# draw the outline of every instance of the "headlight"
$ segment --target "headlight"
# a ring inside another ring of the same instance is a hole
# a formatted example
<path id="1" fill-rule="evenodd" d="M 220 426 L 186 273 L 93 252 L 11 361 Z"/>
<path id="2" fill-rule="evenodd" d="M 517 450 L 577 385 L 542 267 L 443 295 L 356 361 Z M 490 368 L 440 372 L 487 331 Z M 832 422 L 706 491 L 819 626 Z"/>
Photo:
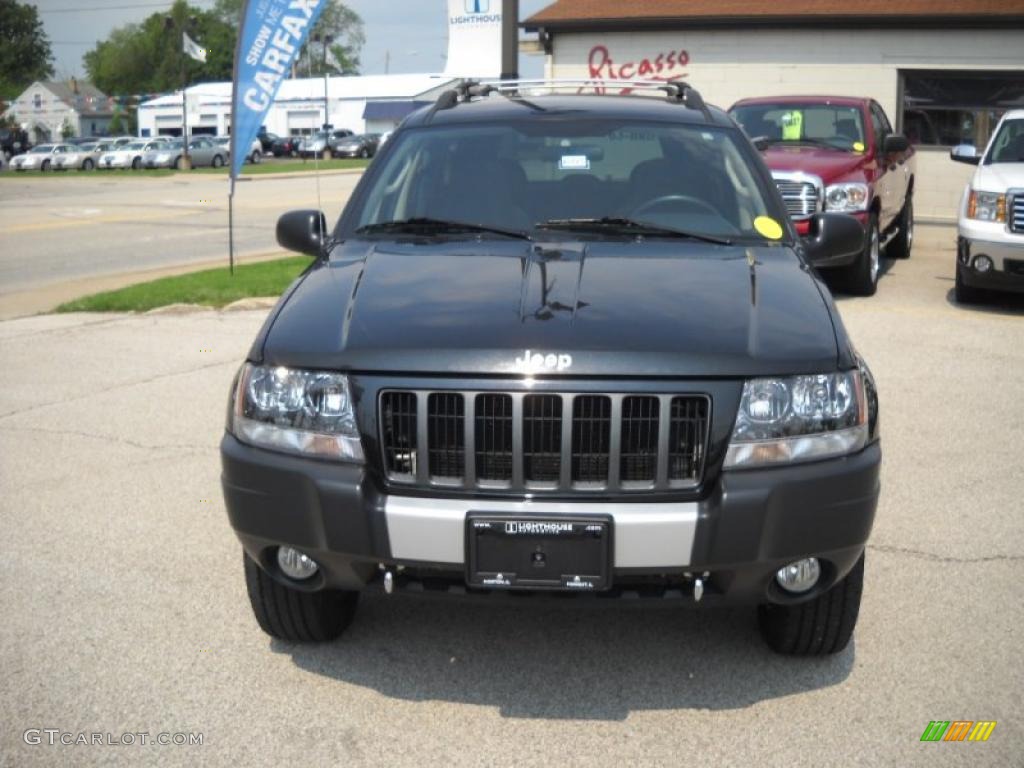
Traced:
<path id="1" fill-rule="evenodd" d="M 869 194 L 867 185 L 862 183 L 843 183 L 830 185 L 826 188 L 825 195 L 826 210 L 833 211 L 862 211 L 867 210 L 869 202 Z"/>
<path id="2" fill-rule="evenodd" d="M 992 222 L 1006 222 L 1006 196 L 1002 194 L 971 190 L 969 198 L 967 214 L 968 218 Z"/>
<path id="3" fill-rule="evenodd" d="M 232 433 L 241 440 L 259 446 L 287 452 L 350 461 L 363 461 L 363 454 L 347 377 L 337 373 L 245 364 L 240 372 L 232 403 Z"/>
<path id="4" fill-rule="evenodd" d="M 745 382 L 736 421 L 725 461 L 725 468 L 741 468 L 783 463 L 815 460 L 852 453 L 864 447 L 868 440 L 867 406 L 862 372 L 857 370 L 842 373 L 754 379 Z"/>

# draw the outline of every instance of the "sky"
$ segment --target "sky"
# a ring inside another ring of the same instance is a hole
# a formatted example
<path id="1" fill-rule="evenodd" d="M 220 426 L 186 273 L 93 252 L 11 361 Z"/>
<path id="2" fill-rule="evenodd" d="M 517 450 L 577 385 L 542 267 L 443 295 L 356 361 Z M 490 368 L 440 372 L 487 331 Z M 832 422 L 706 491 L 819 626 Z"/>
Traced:
<path id="1" fill-rule="evenodd" d="M 387 61 L 390 73 L 443 72 L 447 45 L 447 0 L 346 0 L 345 4 L 363 17 L 366 40 L 361 56 L 362 74 L 384 74 Z M 29 0 L 38 9 L 53 50 L 56 78 L 84 77 L 83 54 L 94 47 L 97 41 L 105 39 L 112 29 L 147 17 L 171 7 L 171 0 L 56 0 Z M 520 56 L 520 72 L 523 77 L 539 77 L 543 70 L 543 56 Z M 525 18 L 550 4 L 552 0 L 520 0 L 520 17 Z M 215 0 L 189 0 L 192 5 L 205 9 L 212 8 Z"/>

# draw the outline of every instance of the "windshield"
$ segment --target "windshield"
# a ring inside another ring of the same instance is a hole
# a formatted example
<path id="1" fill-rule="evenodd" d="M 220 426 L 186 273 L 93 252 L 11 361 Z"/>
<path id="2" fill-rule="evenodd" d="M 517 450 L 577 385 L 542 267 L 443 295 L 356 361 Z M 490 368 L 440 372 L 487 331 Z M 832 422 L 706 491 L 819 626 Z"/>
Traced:
<path id="1" fill-rule="evenodd" d="M 30 150 L 30 153 L 52 153 L 55 145 L 40 145 Z"/>
<path id="2" fill-rule="evenodd" d="M 1024 162 L 1024 119 L 1004 120 L 992 143 L 985 164 L 1000 163 L 1019 163 Z"/>
<path id="3" fill-rule="evenodd" d="M 181 149 L 184 143 L 180 140 L 173 140 L 164 143 L 160 149 L 163 150 Z"/>
<path id="4" fill-rule="evenodd" d="M 139 150 L 143 149 L 146 145 L 140 142 L 136 142 L 120 146 L 122 150 L 128 151 Z"/>
<path id="5" fill-rule="evenodd" d="M 837 150 L 850 151 L 864 151 L 867 141 L 860 107 L 812 103 L 758 104 L 736 106 L 730 114 L 740 124 L 751 139 L 766 139 L 774 143 L 802 143 L 821 144 Z"/>
<path id="6" fill-rule="evenodd" d="M 545 237 L 570 236 L 545 226 L 557 221 L 559 231 L 573 229 L 571 220 L 627 219 L 654 227 L 710 236 L 763 240 L 754 224 L 759 217 L 782 218 L 751 172 L 749 149 L 736 131 L 703 125 L 560 119 L 420 128 L 402 132 L 366 191 L 346 214 L 346 226 L 355 231 L 392 222 L 425 219 L 463 223 L 503 230 L 531 231 L 543 226 Z M 613 234 L 613 225 L 587 233 L 592 237 Z"/>

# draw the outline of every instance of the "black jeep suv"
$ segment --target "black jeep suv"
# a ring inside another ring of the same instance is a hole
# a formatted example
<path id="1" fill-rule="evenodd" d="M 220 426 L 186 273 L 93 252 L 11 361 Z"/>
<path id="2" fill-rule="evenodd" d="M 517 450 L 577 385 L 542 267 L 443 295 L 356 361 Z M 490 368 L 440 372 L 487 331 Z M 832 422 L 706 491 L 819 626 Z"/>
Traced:
<path id="1" fill-rule="evenodd" d="M 877 391 L 812 263 L 861 249 L 861 225 L 843 214 L 816 214 L 806 239 L 797 238 L 767 167 L 736 124 L 688 88 L 638 84 L 630 96 L 568 94 L 511 86 L 466 85 L 406 119 L 366 172 L 332 231 L 317 210 L 286 213 L 277 224 L 278 242 L 315 258 L 269 315 L 234 383 L 221 450 L 226 511 L 243 547 L 248 590 L 258 623 L 271 635 L 293 641 L 334 639 L 352 619 L 360 589 L 452 592 L 465 595 L 575 593 L 758 605 L 763 636 L 780 653 L 824 654 L 845 648 L 857 620 L 867 542 L 880 492 Z"/>

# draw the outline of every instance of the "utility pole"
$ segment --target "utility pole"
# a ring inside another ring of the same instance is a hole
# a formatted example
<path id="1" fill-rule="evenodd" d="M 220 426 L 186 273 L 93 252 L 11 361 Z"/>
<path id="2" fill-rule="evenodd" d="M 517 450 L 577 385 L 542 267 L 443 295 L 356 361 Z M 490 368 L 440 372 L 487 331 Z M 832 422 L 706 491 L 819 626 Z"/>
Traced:
<path id="1" fill-rule="evenodd" d="M 502 21 L 502 49 L 501 80 L 518 80 L 518 34 L 519 0 L 503 0 Z"/>
<path id="2" fill-rule="evenodd" d="M 181 162 L 183 170 L 191 170 L 192 165 L 189 150 L 188 121 L 187 110 L 188 68 L 188 56 L 184 49 L 184 33 L 193 30 L 197 23 L 197 18 L 193 15 L 179 21 L 171 15 L 167 15 L 164 19 L 165 29 L 172 31 L 175 44 L 179 46 L 179 54 L 181 58 L 182 104 L 182 129 L 183 151 Z"/>

